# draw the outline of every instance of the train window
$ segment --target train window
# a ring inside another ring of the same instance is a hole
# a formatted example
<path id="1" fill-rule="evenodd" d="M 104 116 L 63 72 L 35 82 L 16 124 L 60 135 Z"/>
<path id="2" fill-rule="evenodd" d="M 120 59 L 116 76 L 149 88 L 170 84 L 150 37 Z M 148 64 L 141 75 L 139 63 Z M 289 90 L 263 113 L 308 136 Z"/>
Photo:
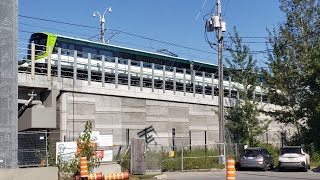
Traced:
<path id="1" fill-rule="evenodd" d="M 113 57 L 113 52 L 109 51 L 101 50 L 99 50 L 99 55 L 105 55 L 107 57 Z"/>
<path id="2" fill-rule="evenodd" d="M 82 57 L 87 58 L 88 57 L 88 53 L 95 54 L 96 55 L 97 54 L 97 50 L 92 48 L 84 47 L 82 47 L 82 54 L 83 52 Z"/>
<path id="3" fill-rule="evenodd" d="M 67 49 L 71 50 L 74 50 L 75 48 L 73 44 L 69 44 L 69 48 Z"/>
<path id="4" fill-rule="evenodd" d="M 66 55 L 64 54 L 68 54 L 69 50 L 68 52 L 68 44 L 64 43 L 61 43 L 62 53 L 62 54 Z"/>

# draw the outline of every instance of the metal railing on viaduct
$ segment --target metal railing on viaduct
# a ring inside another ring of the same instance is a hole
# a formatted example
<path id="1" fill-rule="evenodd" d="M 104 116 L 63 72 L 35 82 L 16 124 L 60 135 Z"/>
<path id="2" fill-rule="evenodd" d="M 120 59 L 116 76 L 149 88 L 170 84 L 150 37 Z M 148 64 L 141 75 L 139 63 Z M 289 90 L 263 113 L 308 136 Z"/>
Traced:
<path id="1" fill-rule="evenodd" d="M 213 98 L 218 95 L 218 83 L 217 74 L 197 71 L 188 69 L 150 63 L 128 59 L 123 59 L 119 58 L 80 52 L 80 51 L 56 48 L 50 53 L 50 47 L 43 46 L 43 49 L 49 48 L 48 51 L 39 50 L 36 46 L 42 46 L 31 43 L 30 48 L 19 48 L 20 63 L 19 68 L 19 73 L 26 73 L 31 75 L 31 79 L 35 79 L 35 75 L 43 75 L 47 76 L 47 80 L 51 81 L 53 76 L 57 77 L 57 81 L 61 81 L 62 78 L 70 78 L 74 80 L 87 80 L 90 87 L 92 81 L 101 82 L 101 86 L 104 87 L 106 83 L 114 84 L 116 89 L 120 85 L 126 85 L 129 91 L 132 86 L 139 87 L 141 92 L 145 88 L 150 88 L 153 93 L 155 89 L 160 89 L 164 93 L 168 90 L 173 91 L 173 95 L 177 92 L 183 92 L 184 96 L 188 93 L 192 93 L 195 98 L 195 94 L 202 94 L 204 98 L 210 96 Z M 237 88 L 242 86 L 233 82 L 231 78 L 227 76 L 224 80 L 224 96 L 229 99 L 234 98 L 240 98 Z M 252 98 L 259 102 L 266 102 L 267 97 L 263 94 L 262 84 L 257 86 Z M 41 58 L 46 51 L 47 53 L 46 57 Z M 27 46 L 27 43 L 19 43 L 24 46 Z"/>

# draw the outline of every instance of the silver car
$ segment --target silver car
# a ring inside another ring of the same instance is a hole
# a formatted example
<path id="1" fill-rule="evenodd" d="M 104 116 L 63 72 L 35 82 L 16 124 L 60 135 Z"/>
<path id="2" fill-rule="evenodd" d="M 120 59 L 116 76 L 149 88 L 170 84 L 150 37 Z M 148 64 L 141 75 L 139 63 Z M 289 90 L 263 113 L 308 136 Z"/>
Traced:
<path id="1" fill-rule="evenodd" d="M 248 148 L 243 151 L 240 156 L 240 160 L 238 164 L 238 169 L 241 170 L 245 168 L 258 168 L 264 170 L 262 171 L 270 170 L 274 168 L 274 162 L 272 157 L 269 152 L 265 149 L 260 147 L 256 147 L 254 148 Z"/>

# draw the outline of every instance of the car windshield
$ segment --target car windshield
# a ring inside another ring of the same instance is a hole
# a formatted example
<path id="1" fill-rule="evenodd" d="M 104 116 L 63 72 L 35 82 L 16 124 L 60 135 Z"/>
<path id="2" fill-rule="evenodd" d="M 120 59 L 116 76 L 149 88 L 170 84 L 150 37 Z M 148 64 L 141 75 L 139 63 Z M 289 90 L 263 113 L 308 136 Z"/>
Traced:
<path id="1" fill-rule="evenodd" d="M 301 154 L 301 149 L 299 148 L 282 148 L 280 153 L 282 154 L 280 155 L 287 154 Z"/>
<path id="2" fill-rule="evenodd" d="M 256 156 L 261 155 L 261 151 L 259 150 L 244 150 L 242 154 L 244 156 Z"/>

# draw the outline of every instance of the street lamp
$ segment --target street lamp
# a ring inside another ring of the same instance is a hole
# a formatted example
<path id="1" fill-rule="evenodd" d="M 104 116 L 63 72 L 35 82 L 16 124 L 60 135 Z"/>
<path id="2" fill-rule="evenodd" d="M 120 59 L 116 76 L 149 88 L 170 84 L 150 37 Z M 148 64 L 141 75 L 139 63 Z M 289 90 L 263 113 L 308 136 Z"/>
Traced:
<path id="1" fill-rule="evenodd" d="M 93 17 L 95 17 L 97 13 L 99 15 L 100 21 L 100 29 L 101 27 L 100 32 L 100 39 L 101 43 L 105 43 L 104 34 L 105 34 L 104 30 L 105 30 L 104 26 L 105 22 L 105 14 L 107 11 L 111 13 L 112 11 L 111 7 L 107 8 L 104 12 L 102 16 L 101 15 L 98 11 L 96 11 L 93 13 Z"/>

